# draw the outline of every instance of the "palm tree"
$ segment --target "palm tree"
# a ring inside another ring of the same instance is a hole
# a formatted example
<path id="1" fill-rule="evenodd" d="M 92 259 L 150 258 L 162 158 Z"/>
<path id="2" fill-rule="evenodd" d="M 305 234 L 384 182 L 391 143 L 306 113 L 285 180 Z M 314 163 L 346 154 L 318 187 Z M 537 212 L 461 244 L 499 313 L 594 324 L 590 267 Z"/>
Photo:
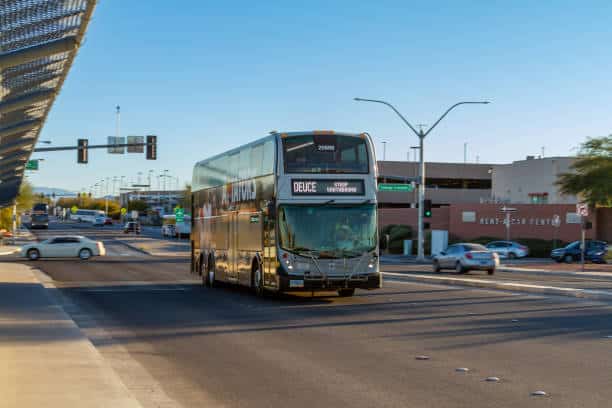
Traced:
<path id="1" fill-rule="evenodd" d="M 560 191 L 564 194 L 570 194 L 582 196 L 583 200 L 593 206 L 612 206 L 612 135 L 598 138 L 589 138 L 581 147 L 580 152 L 571 167 L 573 172 L 560 174 L 556 184 L 560 187 Z"/>

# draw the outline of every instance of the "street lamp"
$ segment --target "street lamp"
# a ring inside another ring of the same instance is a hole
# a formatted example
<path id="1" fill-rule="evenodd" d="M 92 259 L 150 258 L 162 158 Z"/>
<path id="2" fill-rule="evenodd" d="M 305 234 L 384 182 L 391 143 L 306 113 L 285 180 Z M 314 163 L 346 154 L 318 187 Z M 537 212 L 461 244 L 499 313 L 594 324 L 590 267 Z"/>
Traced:
<path id="1" fill-rule="evenodd" d="M 447 115 L 452 110 L 458 106 L 468 104 L 489 104 L 489 101 L 464 101 L 456 103 L 447 109 L 434 123 L 428 130 L 424 131 L 422 127 L 417 131 L 393 105 L 385 101 L 381 100 L 358 98 L 354 98 L 355 101 L 364 102 L 369 102 L 383 104 L 392 109 L 401 119 L 419 138 L 420 163 L 419 166 L 420 170 L 418 200 L 418 247 L 417 260 L 421 261 L 425 261 L 424 252 L 424 236 L 423 213 L 423 208 L 425 196 L 425 189 L 426 185 L 425 180 L 424 147 L 424 139 Z"/>

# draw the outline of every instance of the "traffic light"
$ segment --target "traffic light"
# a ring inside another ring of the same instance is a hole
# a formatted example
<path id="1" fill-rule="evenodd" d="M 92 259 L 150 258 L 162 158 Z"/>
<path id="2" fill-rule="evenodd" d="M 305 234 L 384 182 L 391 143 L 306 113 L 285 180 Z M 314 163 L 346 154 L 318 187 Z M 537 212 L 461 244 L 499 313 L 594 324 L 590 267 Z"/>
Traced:
<path id="1" fill-rule="evenodd" d="M 157 158 L 157 136 L 153 135 L 147 135 L 146 138 L 146 159 L 149 160 L 156 160 Z"/>
<path id="2" fill-rule="evenodd" d="M 431 218 L 432 216 L 432 201 L 429 199 L 425 199 L 423 205 L 423 216 L 426 218 Z"/>
<path id="3" fill-rule="evenodd" d="M 78 139 L 77 161 L 78 163 L 87 164 L 88 162 L 88 139 Z"/>

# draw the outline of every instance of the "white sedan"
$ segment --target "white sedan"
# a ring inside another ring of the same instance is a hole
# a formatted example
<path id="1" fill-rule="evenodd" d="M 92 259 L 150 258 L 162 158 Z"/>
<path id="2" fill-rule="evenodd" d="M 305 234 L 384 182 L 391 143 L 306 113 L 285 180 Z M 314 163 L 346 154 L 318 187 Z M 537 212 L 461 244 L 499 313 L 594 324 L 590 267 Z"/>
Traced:
<path id="1" fill-rule="evenodd" d="M 25 257 L 31 260 L 37 260 L 41 258 L 60 258 L 77 257 L 83 260 L 87 260 L 94 256 L 103 256 L 107 253 L 102 242 L 91 240 L 82 236 L 56 236 L 43 241 L 26 245 L 21 248 L 21 256 Z"/>

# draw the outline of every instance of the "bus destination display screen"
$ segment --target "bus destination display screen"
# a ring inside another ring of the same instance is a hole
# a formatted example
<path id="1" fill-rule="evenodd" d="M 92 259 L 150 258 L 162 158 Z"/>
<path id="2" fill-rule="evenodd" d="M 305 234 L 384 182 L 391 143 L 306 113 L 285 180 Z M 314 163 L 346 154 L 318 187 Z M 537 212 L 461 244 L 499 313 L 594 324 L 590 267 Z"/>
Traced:
<path id="1" fill-rule="evenodd" d="M 365 195 L 364 183 L 363 180 L 344 180 L 322 179 L 292 179 L 292 193 L 295 195 Z"/>

